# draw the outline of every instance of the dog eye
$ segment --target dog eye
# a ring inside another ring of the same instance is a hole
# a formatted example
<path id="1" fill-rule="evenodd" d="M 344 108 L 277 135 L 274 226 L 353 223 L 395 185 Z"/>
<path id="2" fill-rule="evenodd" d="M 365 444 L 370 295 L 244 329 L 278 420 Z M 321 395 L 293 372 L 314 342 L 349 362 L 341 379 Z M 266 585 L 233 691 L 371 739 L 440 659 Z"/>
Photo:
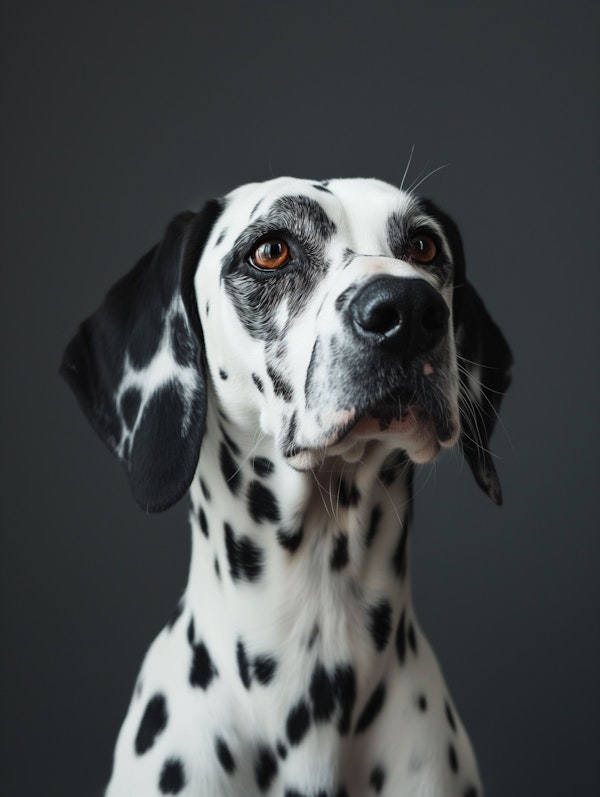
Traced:
<path id="1" fill-rule="evenodd" d="M 264 241 L 253 250 L 251 254 L 250 259 L 253 265 L 261 269 L 273 270 L 281 267 L 289 261 L 290 257 L 289 245 L 285 241 L 278 239 Z"/>
<path id="2" fill-rule="evenodd" d="M 434 260 L 437 254 L 437 246 L 433 239 L 427 235 L 417 235 L 409 243 L 408 258 L 420 264 L 429 264 Z"/>

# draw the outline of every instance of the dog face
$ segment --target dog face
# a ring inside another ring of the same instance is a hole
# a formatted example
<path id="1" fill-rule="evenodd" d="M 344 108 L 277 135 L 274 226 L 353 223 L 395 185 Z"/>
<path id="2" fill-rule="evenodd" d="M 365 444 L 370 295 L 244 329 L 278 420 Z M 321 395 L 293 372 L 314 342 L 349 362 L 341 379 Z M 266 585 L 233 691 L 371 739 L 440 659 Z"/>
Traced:
<path id="1" fill-rule="evenodd" d="M 327 455 L 356 461 L 374 440 L 404 451 L 415 462 L 426 462 L 458 439 L 479 483 L 496 503 L 500 501 L 499 483 L 486 447 L 500 400 L 509 382 L 510 350 L 473 289 L 466 282 L 462 245 L 456 225 L 434 205 L 377 180 L 334 180 L 324 183 L 284 178 L 238 188 L 221 201 L 209 203 L 199 214 L 181 214 L 170 226 L 163 240 L 109 294 L 99 311 L 84 323 L 66 351 L 63 370 L 96 429 L 126 465 L 137 499 L 146 509 L 164 509 L 186 492 L 197 465 L 208 400 L 215 401 L 220 410 L 255 442 L 258 433 L 272 438 L 280 455 L 296 470 L 315 469 Z"/>

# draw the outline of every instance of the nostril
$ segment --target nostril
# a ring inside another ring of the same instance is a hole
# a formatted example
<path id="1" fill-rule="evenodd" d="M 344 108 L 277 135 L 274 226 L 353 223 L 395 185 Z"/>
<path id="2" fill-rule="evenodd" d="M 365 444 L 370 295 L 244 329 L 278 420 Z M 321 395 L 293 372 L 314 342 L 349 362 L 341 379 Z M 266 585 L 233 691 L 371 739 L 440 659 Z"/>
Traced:
<path id="1" fill-rule="evenodd" d="M 391 303 L 382 303 L 378 304 L 374 303 L 361 314 L 358 318 L 358 322 L 363 329 L 368 332 L 385 335 L 399 327 L 401 322 L 401 316 L 399 308 Z"/>

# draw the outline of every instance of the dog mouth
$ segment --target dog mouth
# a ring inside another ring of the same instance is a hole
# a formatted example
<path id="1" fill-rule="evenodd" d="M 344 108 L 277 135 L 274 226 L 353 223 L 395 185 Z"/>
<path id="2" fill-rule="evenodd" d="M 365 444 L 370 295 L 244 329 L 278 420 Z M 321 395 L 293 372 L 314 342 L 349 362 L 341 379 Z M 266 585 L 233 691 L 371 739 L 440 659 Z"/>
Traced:
<path id="1" fill-rule="evenodd" d="M 450 448 L 457 442 L 460 430 L 457 411 L 447 399 L 421 397 L 417 400 L 406 400 L 383 401 L 370 406 L 339 409 L 321 418 L 321 422 L 326 430 L 315 445 L 298 448 L 287 453 L 289 463 L 303 470 L 311 467 L 326 456 L 337 456 L 352 459 L 358 456 L 368 442 L 385 440 L 393 441 L 395 446 L 404 450 L 414 462 L 423 463 L 433 460 L 442 448 Z"/>

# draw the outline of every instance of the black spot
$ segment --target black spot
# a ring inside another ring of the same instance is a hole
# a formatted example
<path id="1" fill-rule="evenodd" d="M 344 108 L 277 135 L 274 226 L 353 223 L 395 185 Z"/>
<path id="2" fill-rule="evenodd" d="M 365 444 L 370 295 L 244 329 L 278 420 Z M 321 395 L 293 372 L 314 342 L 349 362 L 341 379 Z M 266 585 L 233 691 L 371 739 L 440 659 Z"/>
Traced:
<path id="1" fill-rule="evenodd" d="M 172 629 L 182 614 L 184 609 L 185 604 L 183 598 L 178 602 L 178 603 L 170 618 L 168 622 L 168 628 Z"/>
<path id="2" fill-rule="evenodd" d="M 427 709 L 427 700 L 425 695 L 421 693 L 418 697 L 417 699 L 417 703 L 418 707 L 421 712 L 425 712 Z"/>
<path id="3" fill-rule="evenodd" d="M 416 655 L 417 653 L 417 646 L 416 635 L 414 627 L 411 622 L 408 627 L 407 637 L 409 645 L 412 651 Z"/>
<path id="4" fill-rule="evenodd" d="M 286 789 L 284 793 L 284 797 L 307 797 L 307 795 L 294 789 Z"/>
<path id="5" fill-rule="evenodd" d="M 381 482 L 386 486 L 390 486 L 394 481 L 402 468 L 407 464 L 408 460 L 407 455 L 402 451 L 396 451 L 386 458 L 379 475 Z"/>
<path id="6" fill-rule="evenodd" d="M 138 416 L 139 410 L 141 403 L 142 396 L 140 391 L 134 388 L 130 388 L 123 393 L 120 402 L 120 412 L 126 426 L 129 430 L 133 429 Z"/>
<path id="7" fill-rule="evenodd" d="M 338 491 L 338 495 L 340 504 L 345 507 L 356 506 L 360 500 L 360 493 L 355 484 L 348 486 L 346 482 L 342 479 L 340 479 Z"/>
<path id="8" fill-rule="evenodd" d="M 199 480 L 202 492 L 206 500 L 209 501 L 211 500 L 211 494 L 206 484 L 202 478 L 199 479 Z"/>
<path id="9" fill-rule="evenodd" d="M 190 645 L 193 648 L 195 637 L 195 633 L 194 620 L 192 616 L 188 625 L 187 634 L 187 638 Z"/>
<path id="10" fill-rule="evenodd" d="M 406 552 L 407 548 L 407 526 L 405 525 L 402 529 L 398 543 L 392 559 L 394 571 L 398 577 L 404 579 L 406 574 L 407 560 Z"/>
<path id="11" fill-rule="evenodd" d="M 405 612 L 403 609 L 397 628 L 395 642 L 398 659 L 401 665 L 404 664 L 406 653 L 406 642 L 405 619 Z"/>
<path id="12" fill-rule="evenodd" d="M 314 722 L 324 722 L 329 720 L 333 715 L 335 708 L 334 686 L 324 666 L 319 662 L 317 662 L 311 680 L 309 691 L 312 704 L 312 711 Z"/>
<path id="13" fill-rule="evenodd" d="M 340 716 L 338 722 L 338 729 L 340 734 L 344 735 L 348 733 L 350 729 L 351 719 L 356 697 L 356 681 L 353 666 L 349 665 L 341 665 L 336 668 L 334 675 L 334 690 L 336 698 L 341 710 Z"/>
<path id="14" fill-rule="evenodd" d="M 136 735 L 134 744 L 136 753 L 142 755 L 153 746 L 156 738 L 166 727 L 168 716 L 166 701 L 165 696 L 159 693 L 151 698 L 147 704 Z"/>
<path id="15" fill-rule="evenodd" d="M 217 757 L 225 772 L 232 774 L 235 770 L 235 761 L 227 744 L 222 738 L 217 737 L 215 741 L 215 748 Z"/>
<path id="16" fill-rule="evenodd" d="M 370 777 L 370 784 L 377 794 L 381 793 L 385 782 L 385 770 L 381 765 L 377 765 L 372 771 Z"/>
<path id="17" fill-rule="evenodd" d="M 314 188 L 325 193 L 332 194 L 333 192 L 328 188 L 324 185 L 318 184 L 313 184 L 313 188 Z"/>
<path id="18" fill-rule="evenodd" d="M 348 534 L 341 532 L 335 537 L 334 541 L 332 554 L 330 560 L 330 565 L 333 571 L 337 571 L 341 570 L 347 565 L 349 560 L 348 545 Z"/>
<path id="19" fill-rule="evenodd" d="M 261 477 L 267 477 L 271 475 L 274 469 L 274 465 L 272 461 L 265 457 L 254 457 L 252 464 L 256 474 Z"/>
<path id="20" fill-rule="evenodd" d="M 311 650 L 320 632 L 319 625 L 315 623 L 311 632 L 308 642 L 307 646 L 308 650 Z"/>
<path id="21" fill-rule="evenodd" d="M 294 411 L 288 425 L 285 436 L 284 447 L 284 455 L 289 456 L 297 452 L 298 449 L 294 447 L 294 441 L 297 428 L 297 411 Z"/>
<path id="22" fill-rule="evenodd" d="M 274 677 L 277 669 L 277 662 L 273 657 L 265 655 L 255 657 L 254 664 L 254 673 L 257 679 L 261 684 L 266 685 L 270 683 Z"/>
<path id="23" fill-rule="evenodd" d="M 213 663 L 207 648 L 202 641 L 193 645 L 193 655 L 189 678 L 190 684 L 195 687 L 199 687 L 206 690 L 212 681 L 214 677 L 218 676 L 218 672 Z"/>
<path id="24" fill-rule="evenodd" d="M 277 539 L 281 546 L 291 553 L 295 552 L 301 544 L 303 536 L 303 529 L 301 526 L 297 531 L 293 532 L 282 529 L 277 530 Z"/>
<path id="25" fill-rule="evenodd" d="M 293 398 L 293 388 L 285 379 L 281 374 L 276 371 L 270 364 L 267 368 L 267 374 L 272 382 L 275 395 L 282 397 L 285 402 L 291 402 Z"/>
<path id="26" fill-rule="evenodd" d="M 447 720 L 452 730 L 455 732 L 457 731 L 457 727 L 454 715 L 450 707 L 449 703 L 445 700 L 445 712 Z"/>
<path id="27" fill-rule="evenodd" d="M 215 242 L 215 246 L 217 246 L 221 244 L 227 232 L 227 228 L 223 228 L 220 232 Z"/>
<path id="28" fill-rule="evenodd" d="M 239 675 L 242 682 L 246 689 L 249 689 L 251 684 L 251 678 L 248 660 L 244 644 L 241 639 L 237 641 L 236 653 Z"/>
<path id="29" fill-rule="evenodd" d="M 217 557 L 215 555 L 214 563 L 214 567 L 216 575 L 219 580 L 221 579 L 220 567 L 219 562 Z"/>
<path id="30" fill-rule="evenodd" d="M 239 447 L 226 432 L 222 425 L 220 427 L 220 432 L 223 438 L 223 439 L 227 446 L 234 455 L 240 455 L 240 449 Z"/>
<path id="31" fill-rule="evenodd" d="M 302 740 L 310 727 L 310 713 L 306 703 L 302 699 L 298 704 L 291 709 L 286 720 L 286 731 L 289 743 L 294 746 L 299 744 Z"/>
<path id="32" fill-rule="evenodd" d="M 280 513 L 278 504 L 273 492 L 258 481 L 254 481 L 249 484 L 247 495 L 248 501 L 248 509 L 252 518 L 257 522 L 261 523 L 265 521 L 276 522 L 280 519 Z"/>
<path id="33" fill-rule="evenodd" d="M 369 526 L 365 540 L 366 546 L 370 547 L 379 529 L 382 512 L 380 505 L 375 505 L 371 513 L 369 524 Z"/>
<path id="34" fill-rule="evenodd" d="M 453 773 L 458 773 L 458 761 L 456 751 L 453 745 L 449 743 L 448 750 L 448 761 L 451 769 Z"/>
<path id="35" fill-rule="evenodd" d="M 210 305 L 209 301 L 207 301 L 205 307 L 207 317 L 209 314 L 210 309 Z"/>
<path id="36" fill-rule="evenodd" d="M 226 444 L 221 442 L 220 451 L 220 464 L 223 475 L 228 487 L 234 495 L 237 494 L 240 486 L 241 476 L 236 464 Z"/>
<path id="37" fill-rule="evenodd" d="M 237 539 L 229 523 L 224 523 L 226 549 L 229 563 L 231 577 L 234 581 L 243 580 L 251 582 L 256 581 L 261 575 L 264 564 L 264 557 L 263 553 L 250 538 L 244 536 Z"/>
<path id="38" fill-rule="evenodd" d="M 175 361 L 180 365 L 185 366 L 193 364 L 197 356 L 197 345 L 194 341 L 184 318 L 179 312 L 171 320 L 171 346 Z"/>
<path id="39" fill-rule="evenodd" d="M 257 757 L 255 763 L 255 774 L 256 782 L 261 791 L 267 791 L 278 771 L 278 766 L 276 758 L 270 749 L 266 747 L 262 747 L 258 751 Z"/>
<path id="40" fill-rule="evenodd" d="M 283 742 L 279 741 L 277 744 L 276 749 L 277 749 L 277 753 L 282 760 L 285 760 L 287 757 L 287 749 Z"/>
<path id="41" fill-rule="evenodd" d="M 362 712 L 357 722 L 355 729 L 355 734 L 359 734 L 365 731 L 371 724 L 382 708 L 385 701 L 386 692 L 385 685 L 382 681 L 373 692 Z"/>
<path id="42" fill-rule="evenodd" d="M 380 651 L 384 649 L 388 643 L 392 628 L 392 609 L 390 604 L 387 600 L 383 600 L 376 605 L 371 607 L 369 611 L 369 630 L 374 641 L 376 649 Z"/>
<path id="43" fill-rule="evenodd" d="M 228 373 L 222 369 L 219 369 L 219 374 L 220 378 L 224 381 L 228 379 Z"/>
<path id="44" fill-rule="evenodd" d="M 259 392 L 264 393 L 264 386 L 262 381 L 258 375 L 253 373 L 252 376 L 253 381 L 259 391 Z"/>
<path id="45" fill-rule="evenodd" d="M 186 783 L 184 770 L 182 762 L 174 758 L 166 760 L 161 772 L 159 782 L 159 789 L 162 794 L 178 794 L 184 787 Z"/>
<path id="46" fill-rule="evenodd" d="M 198 517 L 201 530 L 205 537 L 208 538 L 209 536 L 207 519 L 202 507 L 200 507 L 198 513 Z"/>

